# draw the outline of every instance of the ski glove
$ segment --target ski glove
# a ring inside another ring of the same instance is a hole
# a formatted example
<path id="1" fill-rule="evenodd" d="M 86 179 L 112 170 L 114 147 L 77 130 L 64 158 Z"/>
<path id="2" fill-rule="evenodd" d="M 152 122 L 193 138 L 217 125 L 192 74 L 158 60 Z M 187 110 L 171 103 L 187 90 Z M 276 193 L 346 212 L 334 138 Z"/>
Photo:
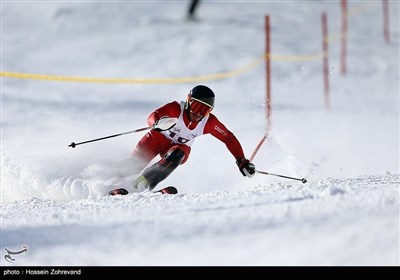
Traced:
<path id="1" fill-rule="evenodd" d="M 177 121 L 177 118 L 169 117 L 166 116 L 162 117 L 155 122 L 153 126 L 155 130 L 159 131 L 163 131 L 168 130 L 175 126 Z"/>
<path id="2" fill-rule="evenodd" d="M 244 175 L 242 176 L 246 176 L 250 178 L 253 177 L 256 171 L 255 169 L 255 165 L 245 158 L 241 158 L 236 160 L 236 164 L 238 165 L 240 172 Z"/>

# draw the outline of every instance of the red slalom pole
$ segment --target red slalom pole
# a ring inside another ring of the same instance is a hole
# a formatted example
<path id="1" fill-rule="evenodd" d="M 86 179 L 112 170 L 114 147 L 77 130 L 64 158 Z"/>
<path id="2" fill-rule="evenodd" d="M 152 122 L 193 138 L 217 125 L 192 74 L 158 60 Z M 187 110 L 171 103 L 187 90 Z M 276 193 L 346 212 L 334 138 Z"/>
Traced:
<path id="1" fill-rule="evenodd" d="M 268 15 L 265 18 L 265 63 L 266 85 L 266 94 L 265 98 L 266 106 L 266 131 L 259 143 L 257 145 L 250 158 L 251 162 L 267 138 L 269 134 L 271 127 L 271 60 L 270 55 L 271 49 L 270 44 L 271 46 L 270 37 L 270 19 Z"/>
<path id="2" fill-rule="evenodd" d="M 329 99 L 329 66 L 328 59 L 329 55 L 328 50 L 328 30 L 327 15 L 326 13 L 322 13 L 322 18 L 321 16 L 322 24 L 322 35 L 323 55 L 323 69 L 324 89 L 324 104 L 327 109 L 329 109 L 330 104 Z"/>
<path id="3" fill-rule="evenodd" d="M 347 0 L 341 0 L 341 8 L 342 14 L 341 19 L 341 50 L 340 54 L 341 60 L 341 73 L 343 76 L 346 72 L 346 63 L 347 43 L 348 23 L 348 21 Z"/>
<path id="4" fill-rule="evenodd" d="M 266 42 L 265 40 L 266 60 L 265 59 L 266 66 L 266 108 L 267 128 L 268 132 L 271 126 L 271 52 L 270 31 L 270 20 L 269 16 L 265 16 L 265 36 Z"/>
<path id="5" fill-rule="evenodd" d="M 384 29 L 384 37 L 387 44 L 390 44 L 390 40 L 389 23 L 389 5 L 388 0 L 383 0 L 382 5 L 383 3 L 383 11 Z"/>

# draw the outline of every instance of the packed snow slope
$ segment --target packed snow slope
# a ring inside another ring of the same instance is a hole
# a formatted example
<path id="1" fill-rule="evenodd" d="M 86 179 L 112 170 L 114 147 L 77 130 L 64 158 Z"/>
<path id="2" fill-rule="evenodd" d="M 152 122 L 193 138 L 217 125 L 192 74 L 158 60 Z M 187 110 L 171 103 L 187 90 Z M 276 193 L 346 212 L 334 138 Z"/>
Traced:
<path id="1" fill-rule="evenodd" d="M 382 1 L 348 1 L 347 72 L 341 74 L 340 49 L 341 12 L 340 1 L 201 1 L 194 20 L 186 20 L 188 1 L 1 1 L 1 71 L 81 78 L 128 79 L 131 83 L 106 83 L 28 79 L 1 77 L 1 266 L 61 265 L 185 266 L 358 265 L 399 265 L 399 1 L 389 1 L 390 44 L 384 39 Z M 180 194 L 168 195 L 146 192 L 116 197 L 107 196 L 106 192 L 118 185 L 129 184 L 135 177 L 126 161 L 145 131 L 80 145 L 73 149 L 68 144 L 121 133 L 147 126 L 146 119 L 153 110 L 172 100 L 185 100 L 188 91 L 199 83 L 214 89 L 217 98 L 214 113 L 239 139 L 248 158 L 265 133 L 265 67 L 262 57 L 265 51 L 264 17 L 271 17 L 271 127 L 267 138 L 252 160 L 258 170 L 308 180 L 307 184 L 277 176 L 257 174 L 251 179 L 242 176 L 226 146 L 210 135 L 199 137 L 193 145 L 190 159 L 156 188 L 172 185 L 178 188 Z M 330 92 L 327 105 L 323 92 L 321 15 L 324 11 L 328 15 L 329 71 Z M 29 252 L 15 256 L 12 263 L 5 257 L 7 250 L 18 251 L 27 246 Z M 181 77 L 191 77 L 190 81 L 182 82 Z"/>

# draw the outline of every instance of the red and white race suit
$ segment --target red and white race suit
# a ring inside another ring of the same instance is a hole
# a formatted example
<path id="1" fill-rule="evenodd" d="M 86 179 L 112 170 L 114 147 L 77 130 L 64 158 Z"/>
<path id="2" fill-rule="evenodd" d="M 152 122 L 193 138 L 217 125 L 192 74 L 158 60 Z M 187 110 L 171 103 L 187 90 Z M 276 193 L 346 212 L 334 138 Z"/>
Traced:
<path id="1" fill-rule="evenodd" d="M 178 103 L 176 100 L 157 109 L 149 115 L 147 122 L 150 127 L 161 117 L 173 117 L 178 119 L 176 125 L 172 128 L 168 130 L 159 132 L 153 129 L 146 134 L 138 143 L 131 156 L 142 160 L 143 167 L 147 165 L 155 156 L 159 155 L 162 157 L 172 149 L 180 148 L 185 152 L 185 156 L 181 164 L 185 163 L 191 151 L 191 145 L 194 141 L 196 137 L 207 134 L 210 134 L 224 143 L 235 159 L 243 158 L 244 154 L 241 144 L 232 132 L 230 131 L 211 113 L 198 122 L 191 122 L 189 118 L 187 110 L 185 110 L 185 102 Z"/>

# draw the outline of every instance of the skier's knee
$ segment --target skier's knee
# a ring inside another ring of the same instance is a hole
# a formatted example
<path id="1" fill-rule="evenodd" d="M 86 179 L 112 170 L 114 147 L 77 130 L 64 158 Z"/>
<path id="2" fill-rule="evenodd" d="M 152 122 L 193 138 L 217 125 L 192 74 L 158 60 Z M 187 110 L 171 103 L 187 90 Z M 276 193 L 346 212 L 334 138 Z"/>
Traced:
<path id="1" fill-rule="evenodd" d="M 165 159 L 168 157 L 172 156 L 171 159 L 178 160 L 179 162 L 179 164 L 184 164 L 187 160 L 189 156 L 191 150 L 190 146 L 182 145 L 176 145 L 169 149 L 167 153 L 166 153 L 164 157 Z"/>
<path id="2" fill-rule="evenodd" d="M 169 150 L 165 156 L 165 160 L 171 163 L 175 163 L 177 165 L 181 164 L 186 155 L 184 151 L 180 148 L 176 146 Z"/>

